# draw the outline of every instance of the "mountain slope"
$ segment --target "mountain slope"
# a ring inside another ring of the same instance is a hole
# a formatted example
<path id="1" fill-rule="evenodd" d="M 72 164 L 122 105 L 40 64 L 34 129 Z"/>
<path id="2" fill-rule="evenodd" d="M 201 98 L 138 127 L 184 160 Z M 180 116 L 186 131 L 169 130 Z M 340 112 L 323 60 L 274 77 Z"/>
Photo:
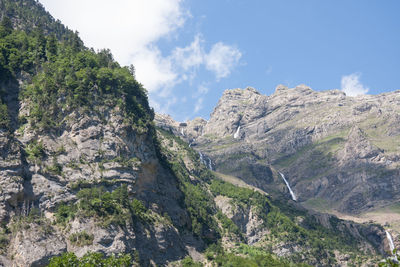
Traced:
<path id="1" fill-rule="evenodd" d="M 374 261 L 370 256 L 376 253 L 383 253 L 387 246 L 383 228 L 377 225 L 362 225 L 347 221 L 340 220 L 333 216 L 316 213 L 311 213 L 297 205 L 287 204 L 285 200 L 277 198 L 271 198 L 263 192 L 243 187 L 239 187 L 221 180 L 213 175 L 201 161 L 199 154 L 190 148 L 188 144 L 169 132 L 160 129 L 159 134 L 162 150 L 172 169 L 180 181 L 180 187 L 185 196 L 184 203 L 191 214 L 192 220 L 203 222 L 203 227 L 196 233 L 208 236 L 220 235 L 221 244 L 226 252 L 240 255 L 247 250 L 253 253 L 264 251 L 277 255 L 298 263 L 304 262 L 312 265 L 325 266 L 348 263 L 364 263 Z M 218 259 L 218 254 L 214 251 L 205 253 L 209 260 Z"/>
<path id="2" fill-rule="evenodd" d="M 317 92 L 305 86 L 299 86 L 291 89 L 283 86 L 278 86 L 275 93 L 270 96 L 261 95 L 253 88 L 226 90 L 207 122 L 198 123 L 198 127 L 192 121 L 185 124 L 194 126 L 175 125 L 176 132 L 184 132 L 187 140 L 212 159 L 215 168 L 222 173 L 234 175 L 262 188 L 275 184 L 275 188 L 281 189 L 282 180 L 276 171 L 284 172 L 300 202 L 325 202 L 326 206 L 343 212 L 358 213 L 369 209 L 388 205 L 399 200 L 400 150 L 400 91 L 373 96 L 348 97 L 338 90 Z M 237 131 L 237 138 L 233 137 Z"/>

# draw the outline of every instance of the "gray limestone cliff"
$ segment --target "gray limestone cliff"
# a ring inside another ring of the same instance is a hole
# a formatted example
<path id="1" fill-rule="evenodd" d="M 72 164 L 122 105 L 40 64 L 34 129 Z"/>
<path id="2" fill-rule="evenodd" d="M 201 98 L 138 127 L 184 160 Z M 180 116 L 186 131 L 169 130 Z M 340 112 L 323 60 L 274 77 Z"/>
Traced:
<path id="1" fill-rule="evenodd" d="M 267 191 L 275 189 L 279 191 L 286 190 L 277 172 L 279 171 L 285 174 L 299 201 L 307 204 L 319 202 L 342 212 L 357 213 L 370 209 L 390 205 L 399 200 L 400 172 L 400 91 L 381 94 L 350 97 L 338 90 L 316 91 L 302 84 L 294 88 L 279 85 L 271 96 L 262 95 L 253 88 L 226 90 L 222 96 L 207 122 L 198 119 L 179 124 L 169 123 L 175 131 L 181 130 L 189 132 L 191 137 L 181 136 L 189 142 L 193 142 L 193 147 L 211 159 L 217 171 L 236 176 Z M 191 125 L 191 129 L 199 129 L 196 131 L 186 129 L 184 125 Z"/>

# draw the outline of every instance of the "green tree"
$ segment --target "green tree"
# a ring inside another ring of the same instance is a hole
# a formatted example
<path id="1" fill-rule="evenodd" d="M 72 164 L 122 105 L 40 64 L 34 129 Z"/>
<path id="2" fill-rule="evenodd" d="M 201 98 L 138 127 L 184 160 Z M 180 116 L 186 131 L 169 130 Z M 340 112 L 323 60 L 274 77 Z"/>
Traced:
<path id="1" fill-rule="evenodd" d="M 47 40 L 46 49 L 47 54 L 46 55 L 49 60 L 54 60 L 56 55 L 57 55 L 57 42 L 58 42 L 54 34 L 53 34 L 49 36 Z"/>
<path id="2" fill-rule="evenodd" d="M 4 16 L 1 22 L 0 27 L 0 37 L 5 37 L 7 35 L 11 34 L 13 30 L 13 26 L 11 21 L 9 17 L 5 16 Z"/>

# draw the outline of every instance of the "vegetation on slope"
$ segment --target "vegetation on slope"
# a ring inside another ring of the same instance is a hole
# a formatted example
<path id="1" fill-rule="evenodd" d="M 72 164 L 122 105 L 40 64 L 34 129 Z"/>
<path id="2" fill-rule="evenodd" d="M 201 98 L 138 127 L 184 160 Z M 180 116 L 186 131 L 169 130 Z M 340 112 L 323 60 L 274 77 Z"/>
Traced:
<path id="1" fill-rule="evenodd" d="M 147 211 L 143 204 L 138 200 L 129 198 L 126 185 L 124 185 L 119 187 L 111 192 L 106 191 L 105 187 L 95 187 L 82 189 L 77 193 L 78 203 L 61 204 L 58 208 L 56 214 L 56 222 L 62 224 L 66 224 L 76 216 L 94 218 L 104 226 L 107 226 L 111 224 L 124 226 L 128 223 L 133 223 L 135 219 L 145 220 Z"/>
<path id="2" fill-rule="evenodd" d="M 152 122 L 154 114 L 148 105 L 146 90 L 134 79 L 134 67 L 122 67 L 114 60 L 109 50 L 102 50 L 98 52 L 85 48 L 78 36 L 74 35 L 69 39 L 58 41 L 54 35 L 45 36 L 42 28 L 36 28 L 30 33 L 13 29 L 9 19 L 4 16 L 0 29 L 0 76 L 3 86 L 11 82 L 24 81 L 23 89 L 19 94 L 20 99 L 29 104 L 29 115 L 19 118 L 20 123 L 24 123 L 28 120 L 32 126 L 44 130 L 54 129 L 62 125 L 64 117 L 72 111 L 80 110 L 88 112 L 100 107 L 117 107 L 123 112 L 128 123 L 132 125 L 138 130 L 145 132 Z M 11 93 L 3 89 L 0 96 L 1 100 L 0 111 L 0 123 L 4 126 L 8 124 L 10 114 L 6 114 L 4 106 L 6 96 Z"/>
<path id="3" fill-rule="evenodd" d="M 238 187 L 218 179 L 200 163 L 198 154 L 179 138 L 166 131 L 158 129 L 162 150 L 165 160 L 169 163 L 178 179 L 186 200 L 186 208 L 195 207 L 199 211 L 208 209 L 208 214 L 199 212 L 191 214 L 198 224 L 203 222 L 202 229 L 207 229 L 211 228 L 219 232 L 220 236 L 237 236 L 241 241 L 232 249 L 228 250 L 221 248 L 217 245 L 221 239 L 216 239 L 207 250 L 206 255 L 210 260 L 217 262 L 219 266 L 236 266 L 227 264 L 237 257 L 237 263 L 243 260 L 250 266 L 261 266 L 259 261 L 264 257 L 255 258 L 250 255 L 248 250 L 265 251 L 267 258 L 272 256 L 277 249 L 282 246 L 296 248 L 284 259 L 277 259 L 285 261 L 301 263 L 306 262 L 314 264 L 318 263 L 326 265 L 336 264 L 335 252 L 349 255 L 349 262 L 356 264 L 365 261 L 370 257 L 359 250 L 360 243 L 340 226 L 340 220 L 333 217 L 330 219 L 331 229 L 323 227 L 314 216 L 309 214 L 304 210 L 300 210 L 278 199 L 272 199 L 266 195 L 248 188 Z M 262 226 L 270 233 L 254 246 L 246 246 L 244 240 L 240 239 L 244 234 L 233 221 L 224 215 L 215 205 L 212 199 L 217 196 L 223 196 L 228 197 L 233 205 L 243 207 L 244 209 L 251 208 L 264 222 Z M 217 228 L 215 223 L 211 224 L 203 224 L 212 220 L 217 222 Z M 196 188 L 196 193 L 187 188 Z M 202 198 L 197 199 L 200 194 Z"/>
<path id="4" fill-rule="evenodd" d="M 26 32 L 32 32 L 35 28 L 42 27 L 46 34 L 53 34 L 60 40 L 66 40 L 72 38 L 76 34 L 63 25 L 59 20 L 55 20 L 43 7 L 40 2 L 33 0 L 0 0 L 0 19 L 3 19 L 5 17 L 9 18 L 13 23 L 17 29 L 22 30 Z"/>
<path id="5" fill-rule="evenodd" d="M 133 264 L 132 257 L 128 254 L 122 254 L 117 256 L 113 255 L 109 257 L 104 257 L 103 253 L 86 253 L 83 257 L 79 258 L 73 253 L 65 253 L 61 256 L 52 258 L 48 267 L 58 267 L 62 266 L 69 267 L 82 267 L 91 266 L 104 267 L 113 266 L 124 267 L 137 266 Z"/>

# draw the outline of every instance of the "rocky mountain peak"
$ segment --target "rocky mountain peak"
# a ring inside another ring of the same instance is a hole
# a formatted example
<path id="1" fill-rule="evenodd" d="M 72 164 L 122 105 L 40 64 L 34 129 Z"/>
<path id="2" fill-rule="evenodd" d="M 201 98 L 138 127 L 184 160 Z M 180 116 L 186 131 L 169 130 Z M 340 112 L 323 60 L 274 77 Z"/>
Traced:
<path id="1" fill-rule="evenodd" d="M 301 94 L 305 95 L 310 94 L 314 92 L 310 87 L 304 84 L 300 84 L 293 88 L 290 88 L 284 85 L 279 85 L 276 87 L 274 95 L 289 94 Z"/>
<path id="2" fill-rule="evenodd" d="M 280 84 L 276 87 L 275 92 L 276 93 L 285 91 L 289 89 L 288 87 L 282 84 Z"/>
<path id="3" fill-rule="evenodd" d="M 229 89 L 225 90 L 220 100 L 221 101 L 231 100 L 236 99 L 244 99 L 253 97 L 257 95 L 262 95 L 254 88 L 250 87 L 246 87 L 245 89 L 238 88 L 234 89 Z"/>
<path id="4" fill-rule="evenodd" d="M 243 89 L 237 89 L 225 90 L 222 96 L 214 110 L 210 115 L 210 119 L 204 128 L 204 134 L 216 134 L 220 136 L 233 135 L 239 126 L 243 127 L 256 118 L 265 114 L 267 108 L 268 96 L 262 95 L 255 89 L 250 87 Z"/>

